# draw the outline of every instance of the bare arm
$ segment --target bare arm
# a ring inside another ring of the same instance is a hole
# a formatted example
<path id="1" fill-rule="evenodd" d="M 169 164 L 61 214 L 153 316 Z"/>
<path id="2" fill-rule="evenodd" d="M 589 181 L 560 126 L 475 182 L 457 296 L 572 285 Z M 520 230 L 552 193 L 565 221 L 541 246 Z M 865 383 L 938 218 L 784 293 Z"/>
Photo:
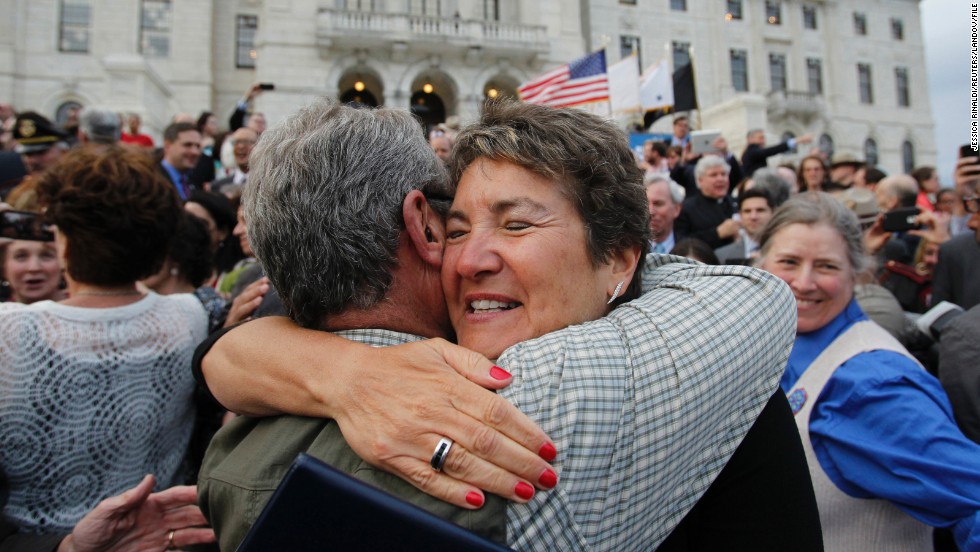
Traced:
<path id="1" fill-rule="evenodd" d="M 480 386 L 494 389 L 506 386 L 512 378 L 480 355 L 438 339 L 378 349 L 323 332 L 303 329 L 282 317 L 268 317 L 245 323 L 221 337 L 203 359 L 202 370 L 210 390 L 223 405 L 233 411 L 255 416 L 285 413 L 335 419 L 353 450 L 370 464 L 398 475 L 427 493 L 462 507 L 474 507 L 466 501 L 467 494 L 482 489 L 522 502 L 514 488 L 521 481 L 537 484 L 554 456 L 553 444 L 543 432 L 509 402 Z M 433 471 L 428 463 L 440 437 L 448 437 L 456 443 L 442 472 Z"/>

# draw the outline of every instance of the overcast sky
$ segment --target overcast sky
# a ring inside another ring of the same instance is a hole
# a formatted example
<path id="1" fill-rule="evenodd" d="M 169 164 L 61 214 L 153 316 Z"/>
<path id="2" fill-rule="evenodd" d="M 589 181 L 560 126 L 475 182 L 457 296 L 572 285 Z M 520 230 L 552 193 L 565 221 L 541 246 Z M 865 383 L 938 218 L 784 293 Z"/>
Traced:
<path id="1" fill-rule="evenodd" d="M 920 4 L 930 99 L 935 125 L 935 137 L 938 157 L 937 163 L 941 181 L 946 186 L 952 186 L 952 173 L 958 153 L 959 145 L 969 142 L 970 122 L 970 2 L 965 0 L 922 0 Z"/>

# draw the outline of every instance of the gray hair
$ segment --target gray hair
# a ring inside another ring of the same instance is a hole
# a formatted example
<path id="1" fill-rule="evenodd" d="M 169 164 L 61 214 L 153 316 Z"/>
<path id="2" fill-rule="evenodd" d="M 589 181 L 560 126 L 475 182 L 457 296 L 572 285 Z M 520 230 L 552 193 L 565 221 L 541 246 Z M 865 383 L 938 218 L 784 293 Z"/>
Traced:
<path id="1" fill-rule="evenodd" d="M 793 224 L 804 224 L 810 226 L 825 224 L 836 230 L 843 239 L 847 248 L 847 254 L 853 275 L 861 274 L 868 266 L 870 261 L 864 249 L 863 236 L 857 216 L 841 202 L 824 192 L 807 192 L 792 197 L 776 210 L 759 237 L 760 253 L 757 265 L 761 266 L 769 251 L 772 239 L 779 231 Z"/>
<path id="2" fill-rule="evenodd" d="M 668 188 L 668 194 L 671 200 L 675 204 L 682 204 L 686 196 L 686 192 L 684 188 L 665 174 L 659 173 L 652 173 L 644 175 L 644 183 L 646 187 L 663 182 L 667 184 Z"/>
<path id="3" fill-rule="evenodd" d="M 783 179 L 779 174 L 776 169 L 762 168 L 755 171 L 752 176 L 752 189 L 760 189 L 767 192 L 772 202 L 772 208 L 777 208 L 788 200 L 791 194 L 791 189 L 790 184 Z"/>
<path id="4" fill-rule="evenodd" d="M 420 124 L 407 111 L 390 109 L 357 109 L 320 98 L 264 133 L 251 155 L 251 172 L 242 197 L 249 241 L 292 318 L 303 327 L 322 328 L 328 316 L 353 308 L 369 308 L 384 299 L 392 281 L 400 235 L 404 228 L 402 204 L 409 191 L 417 190 L 447 199 L 452 193 L 444 168 L 425 140 Z"/>
<path id="5" fill-rule="evenodd" d="M 115 144 L 120 140 L 121 132 L 120 120 L 118 115 L 115 111 L 85 107 L 79 116 L 79 128 L 88 138 L 92 143 L 109 144 Z"/>
<path id="6" fill-rule="evenodd" d="M 714 168 L 723 167 L 727 176 L 730 172 L 731 168 L 727 161 L 721 157 L 714 155 L 704 155 L 697 163 L 695 167 L 695 178 L 698 182 L 707 172 L 707 171 Z"/>

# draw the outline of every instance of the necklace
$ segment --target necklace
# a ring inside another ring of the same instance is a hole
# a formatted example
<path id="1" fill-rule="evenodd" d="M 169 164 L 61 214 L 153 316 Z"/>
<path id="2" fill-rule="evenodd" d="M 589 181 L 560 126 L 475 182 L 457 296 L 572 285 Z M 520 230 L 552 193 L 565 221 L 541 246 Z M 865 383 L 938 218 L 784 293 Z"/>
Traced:
<path id="1" fill-rule="evenodd" d="M 79 291 L 73 294 L 73 296 L 128 296 L 139 295 L 143 292 L 136 290 L 118 290 L 114 291 Z"/>

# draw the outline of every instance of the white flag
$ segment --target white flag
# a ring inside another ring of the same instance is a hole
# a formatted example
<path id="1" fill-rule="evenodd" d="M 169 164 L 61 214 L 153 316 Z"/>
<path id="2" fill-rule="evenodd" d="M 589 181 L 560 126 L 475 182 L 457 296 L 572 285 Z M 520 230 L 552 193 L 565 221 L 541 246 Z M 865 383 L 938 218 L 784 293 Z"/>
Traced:
<path id="1" fill-rule="evenodd" d="M 608 68 L 609 93 L 611 108 L 614 115 L 624 113 L 640 113 L 640 98 L 639 94 L 640 82 L 639 70 L 636 55 L 629 55 Z"/>
<path id="2" fill-rule="evenodd" d="M 643 110 L 648 111 L 674 106 L 673 83 L 673 78 L 666 58 L 646 69 L 641 79 L 640 90 L 640 102 Z"/>

